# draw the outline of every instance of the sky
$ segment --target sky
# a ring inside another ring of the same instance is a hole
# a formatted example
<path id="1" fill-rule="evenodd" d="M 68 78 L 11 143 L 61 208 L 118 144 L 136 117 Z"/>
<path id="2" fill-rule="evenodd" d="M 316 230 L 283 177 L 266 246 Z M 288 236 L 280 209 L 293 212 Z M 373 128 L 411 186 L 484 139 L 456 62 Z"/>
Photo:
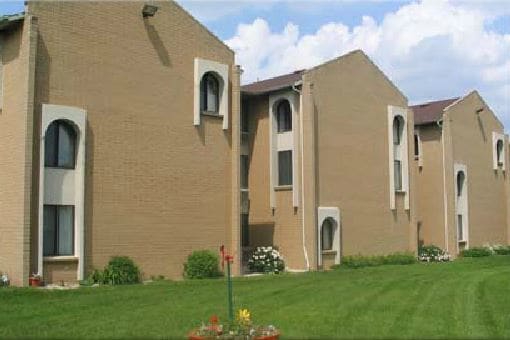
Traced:
<path id="1" fill-rule="evenodd" d="M 335 1 L 313 0 L 304 1 L 248 0 L 228 1 L 200 0 L 180 0 L 179 3 L 236 52 L 236 61 L 244 70 L 242 82 L 247 83 L 300 69 L 311 67 L 355 49 L 362 49 L 402 91 L 412 104 L 433 100 L 464 96 L 476 88 L 509 131 L 510 127 L 510 0 L 431 0 L 395 1 L 373 0 L 369 1 L 339 0 Z M 23 9 L 23 2 L 0 2 L 0 14 L 12 13 Z"/>

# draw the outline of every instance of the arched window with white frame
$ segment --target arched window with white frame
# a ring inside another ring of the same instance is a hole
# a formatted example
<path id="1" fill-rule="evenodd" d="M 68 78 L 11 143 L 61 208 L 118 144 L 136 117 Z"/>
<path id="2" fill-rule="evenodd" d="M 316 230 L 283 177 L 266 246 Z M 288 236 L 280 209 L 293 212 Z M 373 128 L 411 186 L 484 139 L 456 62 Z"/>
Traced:
<path id="1" fill-rule="evenodd" d="M 292 131 L 292 112 L 290 103 L 287 99 L 283 99 L 277 103 L 276 110 L 277 133 L 281 133 L 291 131 Z"/>
<path id="2" fill-rule="evenodd" d="M 212 72 L 208 72 L 204 74 L 201 81 L 200 92 L 201 111 L 204 113 L 214 114 L 218 114 L 219 108 L 219 94 L 220 84 L 218 79 L 216 75 Z"/>
<path id="3" fill-rule="evenodd" d="M 45 167 L 72 169 L 75 169 L 76 147 L 76 140 L 77 136 L 74 127 L 68 122 L 64 120 L 56 120 L 49 125 L 45 134 Z"/>

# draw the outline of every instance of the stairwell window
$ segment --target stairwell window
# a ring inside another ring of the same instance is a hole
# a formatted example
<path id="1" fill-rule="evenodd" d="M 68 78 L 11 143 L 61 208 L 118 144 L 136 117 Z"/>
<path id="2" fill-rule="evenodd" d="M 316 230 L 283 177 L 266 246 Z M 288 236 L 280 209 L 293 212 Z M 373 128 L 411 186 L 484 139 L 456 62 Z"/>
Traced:
<path id="1" fill-rule="evenodd" d="M 69 256 L 74 254 L 74 206 L 62 205 L 44 205 L 43 216 L 43 252 L 44 256 Z"/>
<path id="2" fill-rule="evenodd" d="M 496 147 L 497 160 L 497 164 L 498 166 L 502 166 L 503 164 L 504 151 L 504 147 L 503 140 L 499 139 L 497 142 Z"/>
<path id="3" fill-rule="evenodd" d="M 292 153 L 291 149 L 286 151 L 278 151 L 278 186 L 288 186 L 292 185 Z"/>
<path id="4" fill-rule="evenodd" d="M 403 117 L 399 116 L 395 116 L 393 120 L 393 134 L 394 156 L 394 186 L 395 191 L 402 191 L 403 188 L 402 183 L 402 146 L 401 148 L 402 143 L 404 123 Z"/>

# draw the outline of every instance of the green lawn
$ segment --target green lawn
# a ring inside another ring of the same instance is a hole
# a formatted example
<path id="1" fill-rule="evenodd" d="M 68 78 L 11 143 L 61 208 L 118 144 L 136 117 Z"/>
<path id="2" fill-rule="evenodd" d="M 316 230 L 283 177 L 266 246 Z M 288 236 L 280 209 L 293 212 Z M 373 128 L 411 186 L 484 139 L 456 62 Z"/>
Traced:
<path id="1" fill-rule="evenodd" d="M 443 264 L 420 264 L 404 266 L 386 266 L 360 269 L 235 279 L 234 284 L 235 308 L 248 308 L 258 323 L 273 324 L 280 328 L 284 338 L 326 337 L 331 338 L 365 338 L 369 337 L 388 338 L 481 338 L 510 337 L 510 256 L 494 256 L 489 258 L 465 259 Z M 145 285 L 117 287 L 84 288 L 72 291 L 52 291 L 29 289 L 0 289 L 0 337 L 100 338 L 151 337 L 184 337 L 189 330 L 214 313 L 223 318 L 226 314 L 226 292 L 224 279 L 181 282 L 161 282 Z"/>

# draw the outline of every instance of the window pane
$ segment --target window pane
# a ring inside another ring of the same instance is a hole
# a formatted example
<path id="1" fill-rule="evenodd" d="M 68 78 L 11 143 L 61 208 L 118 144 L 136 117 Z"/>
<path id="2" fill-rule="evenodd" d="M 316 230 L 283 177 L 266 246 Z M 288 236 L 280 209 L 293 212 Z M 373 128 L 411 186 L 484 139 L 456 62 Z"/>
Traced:
<path id="1" fill-rule="evenodd" d="M 216 79 L 211 75 L 210 74 L 207 78 L 207 111 L 212 112 L 217 112 L 218 110 L 217 104 L 218 100 L 218 83 Z"/>
<path id="2" fill-rule="evenodd" d="M 418 135 L 414 135 L 414 154 L 417 158 L 419 155 L 419 142 Z"/>
<path id="3" fill-rule="evenodd" d="M 291 111 L 290 104 L 287 100 L 283 100 L 278 104 L 277 109 L 277 130 L 278 132 L 282 132 L 291 131 L 292 129 L 292 116 Z"/>
<path id="4" fill-rule="evenodd" d="M 241 224 L 242 242 L 242 246 L 244 247 L 248 247 L 249 245 L 249 215 L 247 214 L 242 214 L 241 217 Z"/>
<path id="5" fill-rule="evenodd" d="M 51 256 L 56 255 L 55 249 L 56 229 L 56 211 L 55 206 L 49 205 L 44 205 L 43 214 L 43 256 Z"/>
<path id="6" fill-rule="evenodd" d="M 498 139 L 496 148 L 497 156 L 497 161 L 498 165 L 502 165 L 503 163 L 503 143 L 500 139 L 499 141 Z"/>
<path id="7" fill-rule="evenodd" d="M 278 185 L 292 185 L 292 151 L 279 151 L 278 154 Z"/>
<path id="8" fill-rule="evenodd" d="M 240 166 L 241 172 L 241 180 L 240 178 L 241 184 L 241 188 L 243 189 L 247 189 L 248 187 L 249 166 L 249 157 L 246 155 L 241 155 L 241 162 Z"/>
<path id="9" fill-rule="evenodd" d="M 394 180 L 395 190 L 398 191 L 402 190 L 402 181 L 401 166 L 401 162 L 397 160 L 395 160 L 394 163 Z"/>
<path id="10" fill-rule="evenodd" d="M 45 167 L 57 167 L 57 151 L 58 123 L 54 121 L 48 128 L 46 132 L 45 139 Z"/>
<path id="11" fill-rule="evenodd" d="M 333 227 L 332 223 L 330 219 L 326 219 L 323 224 L 322 227 L 322 250 L 332 250 L 333 242 Z"/>
<path id="12" fill-rule="evenodd" d="M 201 111 L 206 111 L 207 107 L 207 97 L 206 95 L 207 91 L 206 76 L 204 76 L 201 81 L 200 88 L 200 107 Z"/>
<path id="13" fill-rule="evenodd" d="M 73 255 L 74 251 L 73 247 L 74 243 L 74 206 L 59 206 L 58 213 L 58 255 Z"/>
<path id="14" fill-rule="evenodd" d="M 247 105 L 246 101 L 243 101 L 243 107 L 241 117 L 241 132 L 249 132 L 249 119 L 248 114 Z"/>
<path id="15" fill-rule="evenodd" d="M 72 127 L 66 123 L 60 123 L 58 132 L 58 167 L 73 168 L 75 167 L 74 161 L 75 155 L 75 135 L 74 131 Z"/>
<path id="16" fill-rule="evenodd" d="M 457 195 L 458 197 L 462 196 L 463 193 L 465 176 L 463 172 L 462 171 L 457 174 Z"/>
<path id="17" fill-rule="evenodd" d="M 401 139 L 402 125 L 401 118 L 399 117 L 395 117 L 393 121 L 393 141 L 394 145 L 400 145 Z"/>
<path id="18" fill-rule="evenodd" d="M 463 217 L 462 215 L 458 215 L 457 217 L 458 235 L 458 240 L 460 241 L 464 240 L 463 229 Z"/>

